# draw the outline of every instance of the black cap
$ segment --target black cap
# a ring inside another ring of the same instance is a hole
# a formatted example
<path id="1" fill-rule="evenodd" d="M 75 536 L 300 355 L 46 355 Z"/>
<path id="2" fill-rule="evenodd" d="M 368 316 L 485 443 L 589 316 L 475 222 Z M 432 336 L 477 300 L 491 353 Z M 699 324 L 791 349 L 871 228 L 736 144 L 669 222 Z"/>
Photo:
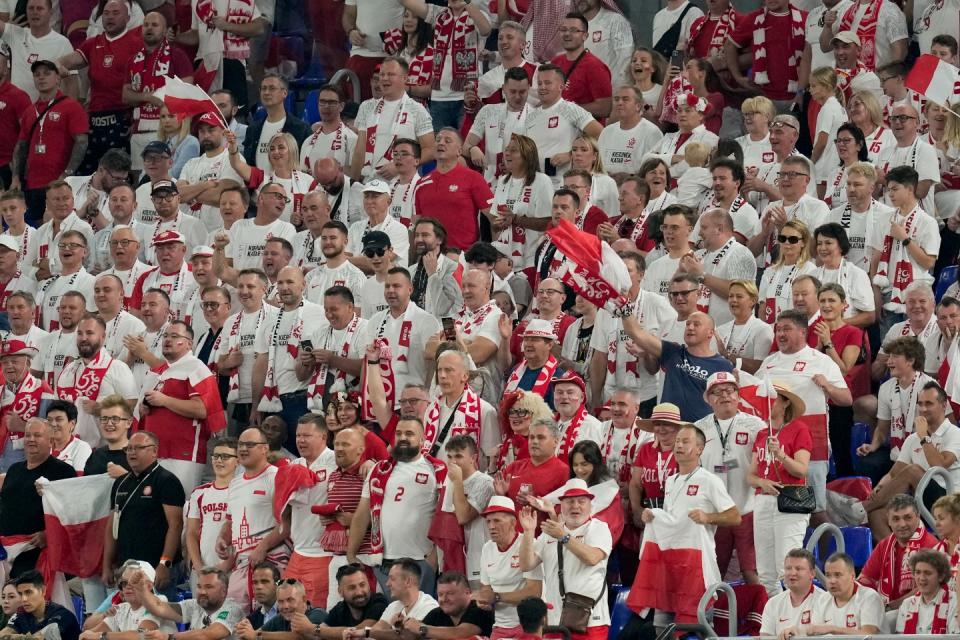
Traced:
<path id="1" fill-rule="evenodd" d="M 144 148 L 141 155 L 144 157 L 150 153 L 164 154 L 172 158 L 172 151 L 169 144 L 167 142 L 159 140 L 155 140 L 148 143 Z"/>
<path id="2" fill-rule="evenodd" d="M 155 194 L 162 191 L 177 193 L 179 192 L 175 182 L 168 180 L 159 180 L 152 184 L 151 195 Z"/>
<path id="3" fill-rule="evenodd" d="M 39 68 L 46 68 L 51 71 L 58 73 L 59 71 L 57 65 L 53 62 L 49 60 L 38 60 L 31 64 L 31 72 L 34 73 Z"/>
<path id="4" fill-rule="evenodd" d="M 369 231 L 363 238 L 363 250 L 371 249 L 392 248 L 392 243 L 390 237 L 385 233 L 381 231 Z"/>

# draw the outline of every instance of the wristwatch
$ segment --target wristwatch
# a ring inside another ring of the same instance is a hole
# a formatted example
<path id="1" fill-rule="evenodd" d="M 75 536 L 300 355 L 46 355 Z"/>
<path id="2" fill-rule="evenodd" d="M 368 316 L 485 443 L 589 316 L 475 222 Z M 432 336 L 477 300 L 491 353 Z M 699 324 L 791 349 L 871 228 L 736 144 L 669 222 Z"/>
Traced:
<path id="1" fill-rule="evenodd" d="M 170 558 L 166 557 L 161 557 L 159 563 L 159 565 L 161 565 L 167 568 L 172 568 L 173 564 L 172 560 Z"/>
<path id="2" fill-rule="evenodd" d="M 428 627 L 425 625 L 421 624 L 419 630 L 420 637 L 426 639 L 427 637 Z"/>
<path id="3" fill-rule="evenodd" d="M 566 544 L 570 541 L 571 537 L 570 533 L 566 533 L 557 541 L 561 544 Z"/>
<path id="4" fill-rule="evenodd" d="M 920 439 L 920 441 L 921 445 L 932 444 L 932 439 L 928 436 L 924 436 L 924 437 Z"/>
<path id="5" fill-rule="evenodd" d="M 500 593 L 498 593 L 494 592 L 493 597 L 493 604 L 497 604 L 501 601 L 502 597 Z"/>
<path id="6" fill-rule="evenodd" d="M 912 241 L 912 240 L 909 236 L 902 241 L 902 246 L 907 247 Z"/>

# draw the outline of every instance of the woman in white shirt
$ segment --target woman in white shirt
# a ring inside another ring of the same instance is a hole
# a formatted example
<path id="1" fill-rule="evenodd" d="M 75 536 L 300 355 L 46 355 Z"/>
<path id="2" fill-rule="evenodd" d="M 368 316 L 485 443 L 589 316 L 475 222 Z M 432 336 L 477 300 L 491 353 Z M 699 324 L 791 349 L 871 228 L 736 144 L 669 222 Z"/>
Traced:
<path id="1" fill-rule="evenodd" d="M 280 219 L 299 227 L 303 224 L 300 213 L 303 197 L 309 192 L 316 181 L 312 176 L 300 170 L 300 152 L 295 138 L 289 133 L 280 132 L 271 137 L 268 147 L 269 166 L 266 170 L 249 166 L 237 148 L 235 134 L 228 131 L 224 133 L 228 141 L 229 155 L 231 166 L 244 181 L 248 188 L 257 190 L 265 184 L 272 183 L 281 184 L 285 189 L 288 199 Z"/>
<path id="2" fill-rule="evenodd" d="M 591 174 L 591 190 L 589 203 L 582 207 L 582 211 L 587 211 L 591 205 L 596 206 L 607 214 L 609 219 L 616 219 L 620 217 L 619 191 L 616 181 L 605 172 L 597 139 L 587 134 L 583 134 L 574 139 L 571 148 L 571 168 L 584 170 Z"/>
<path id="3" fill-rule="evenodd" d="M 883 127 L 883 113 L 879 101 L 870 91 L 861 91 L 852 96 L 847 105 L 849 120 L 861 130 L 866 141 L 869 162 L 876 163 L 883 149 L 890 146 L 896 146 L 896 140 L 889 128 Z"/>
<path id="4" fill-rule="evenodd" d="M 756 371 L 762 361 L 770 352 L 773 339 L 773 327 L 757 317 L 753 314 L 760 296 L 755 282 L 747 280 L 733 280 L 729 286 L 727 302 L 734 319 L 718 327 L 716 331 L 716 340 L 719 353 L 739 368 L 751 372 Z"/>
<path id="5" fill-rule="evenodd" d="M 635 87 L 642 92 L 644 103 L 644 116 L 659 125 L 658 118 L 661 106 L 660 102 L 664 72 L 666 62 L 660 54 L 645 47 L 638 47 L 633 54 L 630 67 L 630 76 L 627 80 L 632 82 Z M 614 86 L 618 85 L 618 80 L 614 79 Z"/>
<path id="6" fill-rule="evenodd" d="M 865 140 L 863 134 L 856 125 L 845 123 L 839 127 L 833 139 L 836 151 L 839 158 L 839 166 L 834 169 L 830 178 L 817 184 L 818 197 L 823 200 L 833 209 L 846 206 L 847 200 L 847 175 L 849 167 L 860 161 L 867 161 L 868 157 Z"/>
<path id="7" fill-rule="evenodd" d="M 764 271 L 759 288 L 759 294 L 761 303 L 760 318 L 771 326 L 781 312 L 793 308 L 792 299 L 792 283 L 797 277 L 812 273 L 816 267 L 810 257 L 810 231 L 800 219 L 793 219 L 786 222 L 778 235 L 779 253 L 778 260 Z"/>
<path id="8" fill-rule="evenodd" d="M 745 171 L 749 174 L 754 173 L 763 164 L 768 164 L 773 161 L 775 157 L 769 139 L 769 124 L 777 114 L 776 108 L 772 101 L 764 96 L 756 96 L 743 101 L 741 109 L 747 133 L 735 139 L 743 151 L 743 164 Z"/>
<path id="9" fill-rule="evenodd" d="M 831 141 L 835 139 L 838 129 L 847 119 L 843 104 L 843 94 L 837 86 L 837 76 L 833 68 L 821 67 L 811 73 L 809 90 L 814 101 L 821 105 L 817 116 L 811 160 L 814 162 L 818 193 L 821 185 L 831 176 L 838 162 L 837 151 Z"/>

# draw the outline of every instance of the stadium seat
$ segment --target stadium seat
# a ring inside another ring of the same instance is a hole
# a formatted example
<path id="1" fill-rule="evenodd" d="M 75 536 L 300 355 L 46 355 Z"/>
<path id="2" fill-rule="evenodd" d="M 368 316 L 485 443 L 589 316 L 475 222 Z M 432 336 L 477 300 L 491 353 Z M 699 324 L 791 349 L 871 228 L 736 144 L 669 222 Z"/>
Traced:
<path id="1" fill-rule="evenodd" d="M 84 610 L 85 604 L 83 596 L 72 596 L 72 603 L 75 614 L 81 626 L 82 626 L 84 619 Z"/>
<path id="2" fill-rule="evenodd" d="M 872 437 L 870 425 L 863 423 L 854 423 L 851 429 L 851 444 L 850 451 L 854 468 L 858 470 L 858 465 L 859 457 L 856 452 L 859 446 L 870 442 Z"/>
<path id="3" fill-rule="evenodd" d="M 302 117 L 308 124 L 313 124 L 320 121 L 320 115 L 317 103 L 319 91 L 315 89 L 308 92 L 304 101 L 304 109 Z"/>
<path id="4" fill-rule="evenodd" d="M 301 35 L 285 35 L 275 34 L 271 39 L 267 59 L 265 64 L 267 68 L 279 67 L 282 62 L 288 62 L 292 61 L 295 65 L 295 69 L 290 79 L 296 78 L 306 69 L 307 63 L 305 41 Z"/>
<path id="5" fill-rule="evenodd" d="M 609 640 L 615 640 L 631 617 L 632 611 L 627 607 L 626 602 L 630 589 L 627 587 L 614 585 L 619 587 L 610 616 L 610 623 L 608 635 Z"/>
<path id="6" fill-rule="evenodd" d="M 938 303 L 945 294 L 947 290 L 953 283 L 957 281 L 958 271 L 960 268 L 958 265 L 952 265 L 944 268 L 940 273 L 935 286 L 935 298 Z"/>
<path id="7" fill-rule="evenodd" d="M 870 527 L 844 527 L 842 529 L 847 553 L 853 558 L 855 566 L 858 572 L 866 563 L 870 555 L 873 548 L 873 539 Z"/>

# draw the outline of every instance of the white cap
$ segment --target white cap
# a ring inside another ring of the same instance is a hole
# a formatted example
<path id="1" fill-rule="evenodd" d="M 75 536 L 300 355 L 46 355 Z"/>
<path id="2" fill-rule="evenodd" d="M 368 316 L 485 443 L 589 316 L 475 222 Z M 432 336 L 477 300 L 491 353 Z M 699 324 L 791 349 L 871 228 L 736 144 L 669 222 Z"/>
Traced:
<path id="1" fill-rule="evenodd" d="M 554 331 L 552 323 L 543 319 L 538 318 L 529 320 L 522 334 L 521 338 L 530 337 L 537 337 L 555 341 L 558 339 Z"/>
<path id="2" fill-rule="evenodd" d="M 0 237 L 0 246 L 5 247 L 13 251 L 18 252 L 20 251 L 20 245 L 18 240 L 14 237 L 8 234 L 2 234 Z"/>
<path id="3" fill-rule="evenodd" d="M 364 184 L 362 192 L 366 193 L 371 192 L 383 194 L 390 194 L 391 192 L 390 188 L 387 182 L 375 178 Z"/>

